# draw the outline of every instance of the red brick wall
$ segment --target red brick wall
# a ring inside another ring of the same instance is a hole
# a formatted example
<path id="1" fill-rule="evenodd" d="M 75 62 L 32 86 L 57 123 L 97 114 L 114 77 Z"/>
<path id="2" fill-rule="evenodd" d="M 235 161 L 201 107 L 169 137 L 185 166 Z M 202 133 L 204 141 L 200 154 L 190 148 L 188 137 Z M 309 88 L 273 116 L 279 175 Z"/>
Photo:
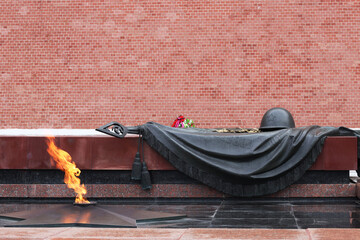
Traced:
<path id="1" fill-rule="evenodd" d="M 129 125 L 142 124 L 150 120 L 169 125 L 180 114 L 193 119 L 199 127 L 220 126 L 258 127 L 264 112 L 271 107 L 283 106 L 293 113 L 298 127 L 311 124 L 356 127 L 360 126 L 360 4 L 358 0 L 349 1 L 284 1 L 154 1 L 150 0 L 76 1 L 63 0 L 43 1 L 16 1 L 6 0 L 0 2 L 0 128 L 94 128 L 114 120 Z"/>

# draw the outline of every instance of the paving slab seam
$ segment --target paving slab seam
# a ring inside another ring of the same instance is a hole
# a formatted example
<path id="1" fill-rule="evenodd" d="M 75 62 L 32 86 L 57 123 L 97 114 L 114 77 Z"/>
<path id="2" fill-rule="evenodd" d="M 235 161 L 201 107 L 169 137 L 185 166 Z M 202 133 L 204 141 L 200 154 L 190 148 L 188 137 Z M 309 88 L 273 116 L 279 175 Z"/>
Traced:
<path id="1" fill-rule="evenodd" d="M 309 229 L 305 229 L 307 234 L 309 238 L 309 240 L 313 240 L 310 232 Z"/>
<path id="2" fill-rule="evenodd" d="M 220 204 L 219 204 L 215 210 L 213 215 L 211 216 L 211 220 L 209 226 L 210 227 L 211 227 L 215 217 L 219 210 L 223 205 L 224 201 L 222 200 Z"/>
<path id="3" fill-rule="evenodd" d="M 52 239 L 60 234 L 65 232 L 69 230 L 70 229 L 72 228 L 69 227 L 64 229 L 63 230 L 52 234 L 44 239 L 45 240 L 52 240 Z"/>
<path id="4" fill-rule="evenodd" d="M 301 229 L 301 227 L 299 225 L 298 220 L 295 215 L 294 210 L 294 205 L 290 203 L 289 202 L 290 206 L 290 210 L 291 208 L 290 213 L 291 215 L 294 219 L 297 229 Z"/>
<path id="5" fill-rule="evenodd" d="M 189 229 L 184 229 L 183 233 L 182 233 L 178 239 L 179 240 L 181 240 L 185 234 Z"/>

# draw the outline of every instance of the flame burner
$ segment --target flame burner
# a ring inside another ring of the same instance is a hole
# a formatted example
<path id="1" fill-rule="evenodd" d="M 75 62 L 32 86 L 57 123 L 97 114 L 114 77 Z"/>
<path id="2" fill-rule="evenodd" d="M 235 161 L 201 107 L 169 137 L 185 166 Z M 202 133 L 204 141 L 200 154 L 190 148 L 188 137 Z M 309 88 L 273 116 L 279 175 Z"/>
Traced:
<path id="1" fill-rule="evenodd" d="M 4 219 L 18 220 L 19 221 L 5 226 L 6 227 L 84 227 L 120 228 L 124 227 L 129 228 L 136 228 L 138 223 L 152 221 L 159 221 L 180 219 L 186 217 L 186 215 L 159 212 L 142 210 L 141 209 L 125 206 L 103 205 L 105 206 L 94 205 L 94 201 L 86 204 L 82 203 L 81 204 L 77 203 L 73 205 L 61 205 L 56 207 L 39 210 L 26 211 L 10 213 L 2 215 L 0 217 Z"/>
<path id="2" fill-rule="evenodd" d="M 89 201 L 87 202 L 80 202 L 82 203 L 74 202 L 73 205 L 76 206 L 84 207 L 93 206 L 97 204 L 97 202 L 95 201 Z"/>

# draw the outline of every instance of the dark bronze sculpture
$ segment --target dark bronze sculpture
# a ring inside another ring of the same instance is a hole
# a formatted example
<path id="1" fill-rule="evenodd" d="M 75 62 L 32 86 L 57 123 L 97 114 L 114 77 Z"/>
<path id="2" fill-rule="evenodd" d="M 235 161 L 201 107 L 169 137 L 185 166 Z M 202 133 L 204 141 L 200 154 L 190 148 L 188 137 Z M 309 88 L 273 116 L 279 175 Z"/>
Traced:
<path id="1" fill-rule="evenodd" d="M 263 131 L 279 130 L 280 129 L 295 128 L 295 122 L 290 112 L 283 108 L 277 107 L 275 108 L 269 109 L 264 115 L 261 122 L 260 126 L 260 130 Z"/>
<path id="2" fill-rule="evenodd" d="M 116 137 L 124 137 L 126 133 L 140 133 L 147 143 L 181 172 L 205 184 L 225 193 L 236 196 L 249 197 L 271 194 L 283 189 L 300 179 L 307 170 L 313 165 L 321 151 L 326 137 L 331 136 L 353 136 L 360 137 L 359 132 L 343 127 L 329 127 L 311 126 L 295 128 L 295 123 L 290 113 L 286 109 L 276 108 L 268 111 L 264 116 L 262 125 L 263 129 L 277 131 L 239 131 L 216 131 L 212 129 L 190 128 L 174 128 L 151 122 L 135 127 L 126 127 L 114 122 L 103 126 L 97 130 Z M 116 129 L 125 129 L 120 131 Z"/>

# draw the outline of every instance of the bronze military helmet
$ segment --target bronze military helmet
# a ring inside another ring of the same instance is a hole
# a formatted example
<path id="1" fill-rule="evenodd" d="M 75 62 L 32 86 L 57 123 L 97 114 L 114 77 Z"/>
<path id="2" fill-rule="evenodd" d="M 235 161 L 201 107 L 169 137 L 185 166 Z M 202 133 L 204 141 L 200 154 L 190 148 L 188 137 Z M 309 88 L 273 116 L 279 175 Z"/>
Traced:
<path id="1" fill-rule="evenodd" d="M 269 131 L 283 129 L 291 128 L 295 128 L 295 123 L 293 118 L 291 114 L 288 110 L 279 107 L 275 107 L 268 110 L 264 115 L 261 122 L 260 126 L 260 130 L 263 131 Z"/>

